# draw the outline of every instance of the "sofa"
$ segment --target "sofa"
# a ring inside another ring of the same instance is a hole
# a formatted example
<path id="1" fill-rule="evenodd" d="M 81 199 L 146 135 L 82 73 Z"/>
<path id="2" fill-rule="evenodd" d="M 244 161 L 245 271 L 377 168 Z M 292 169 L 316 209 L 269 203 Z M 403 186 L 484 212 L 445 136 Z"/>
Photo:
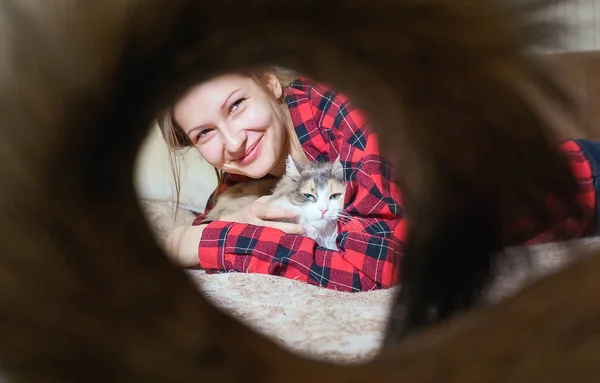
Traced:
<path id="1" fill-rule="evenodd" d="M 327 360 L 336 363 L 358 363 L 374 356 L 378 349 L 385 325 L 389 303 L 396 289 L 358 293 L 343 293 L 310 286 L 300 282 L 267 275 L 236 273 L 206 275 L 202 270 L 190 269 L 188 275 L 214 304 L 298 354 Z M 157 126 L 153 126 L 138 156 L 134 181 L 139 197 L 140 205 L 148 218 L 149 226 L 158 239 L 164 238 L 173 227 L 191 223 L 196 213 L 202 212 L 207 199 L 217 183 L 214 171 L 193 149 L 180 153 L 182 177 L 181 210 L 176 223 L 172 219 L 173 208 L 172 179 L 167 151 Z M 580 105 L 579 115 L 581 122 L 576 125 L 563 123 L 559 115 L 552 116 L 557 123 L 560 134 L 566 137 L 583 137 L 600 139 L 600 112 L 600 52 L 579 52 L 548 55 L 542 57 L 566 86 Z M 523 262 L 517 250 L 505 265 L 500 265 L 497 279 L 486 295 L 490 303 L 512 294 L 528 283 L 563 266 L 573 258 L 573 252 L 559 244 L 547 244 L 534 247 L 532 263 Z M 578 241 L 569 249 L 596 249 L 600 241 L 592 238 Z"/>

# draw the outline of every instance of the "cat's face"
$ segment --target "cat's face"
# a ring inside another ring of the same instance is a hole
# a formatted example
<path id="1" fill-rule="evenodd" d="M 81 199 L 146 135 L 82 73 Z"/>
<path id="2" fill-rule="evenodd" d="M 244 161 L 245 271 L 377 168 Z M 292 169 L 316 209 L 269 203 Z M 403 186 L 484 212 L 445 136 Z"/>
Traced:
<path id="1" fill-rule="evenodd" d="M 282 91 L 281 85 L 274 75 L 269 76 L 268 88 L 274 94 L 268 95 L 264 88 L 250 78 L 235 73 L 215 78 L 191 88 L 174 106 L 173 118 L 198 150 L 203 158 L 214 167 L 230 173 L 243 175 L 253 178 L 260 178 L 271 172 L 276 168 L 283 168 L 285 157 L 282 150 L 285 146 L 286 133 L 284 116 L 272 97 L 281 97 Z"/>
<path id="2" fill-rule="evenodd" d="M 343 209 L 346 187 L 343 177 L 343 168 L 338 159 L 333 163 L 316 163 L 306 166 L 300 166 L 289 158 L 286 163 L 286 175 L 294 181 L 294 189 L 287 198 L 294 205 L 301 218 L 302 222 L 316 229 L 321 229 L 329 223 L 338 219 Z"/>

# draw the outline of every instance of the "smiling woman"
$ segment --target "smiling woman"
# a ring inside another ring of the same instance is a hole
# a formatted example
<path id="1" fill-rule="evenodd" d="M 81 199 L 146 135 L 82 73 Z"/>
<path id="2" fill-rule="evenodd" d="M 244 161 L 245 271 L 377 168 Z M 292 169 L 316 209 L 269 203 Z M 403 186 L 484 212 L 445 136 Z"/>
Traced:
<path id="1" fill-rule="evenodd" d="M 207 161 L 215 167 L 229 173 L 245 175 L 252 178 L 260 178 L 269 173 L 280 177 L 284 173 L 287 142 L 292 136 L 287 134 L 287 128 L 291 126 L 291 119 L 288 111 L 278 105 L 273 101 L 282 97 L 283 89 L 276 76 L 272 74 L 264 76 L 263 88 L 257 82 L 246 76 L 234 74 L 220 77 L 192 88 L 173 108 L 173 120 L 178 125 Z M 299 153 L 294 153 L 295 157 L 300 158 Z"/>
<path id="2" fill-rule="evenodd" d="M 377 140 L 362 112 L 355 108 L 345 95 L 324 85 L 303 77 L 287 82 L 272 68 L 252 72 L 223 75 L 192 87 L 159 119 L 162 132 L 172 150 L 182 147 L 195 146 L 203 158 L 219 172 L 219 184 L 208 202 L 206 212 L 196 219 L 193 226 L 177 228 L 167 239 L 166 248 L 174 260 L 184 266 L 199 265 L 208 272 L 237 271 L 274 274 L 341 291 L 360 291 L 391 287 L 397 279 L 397 264 L 404 232 L 400 190 L 395 184 L 389 162 L 381 156 Z M 258 179 L 278 178 L 286 174 L 286 161 L 288 157 L 297 164 L 320 162 L 338 163 L 347 187 L 342 215 L 348 219 L 339 222 L 334 250 L 324 248 L 304 234 L 301 224 L 281 221 L 293 220 L 295 213 L 288 207 L 260 200 L 220 219 L 207 222 L 207 217 L 215 203 L 216 197 L 233 186 Z"/>

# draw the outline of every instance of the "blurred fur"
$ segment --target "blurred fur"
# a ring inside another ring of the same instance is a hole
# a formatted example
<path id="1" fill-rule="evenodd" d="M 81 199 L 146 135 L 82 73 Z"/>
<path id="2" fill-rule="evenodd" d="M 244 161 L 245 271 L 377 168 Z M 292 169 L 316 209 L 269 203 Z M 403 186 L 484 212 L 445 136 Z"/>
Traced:
<path id="1" fill-rule="evenodd" d="M 502 247 L 519 242 L 519 234 L 506 229 L 524 215 L 543 227 L 555 218 L 539 196 L 552 192 L 567 213 L 577 217 L 576 186 L 556 150 L 552 125 L 542 117 L 536 98 L 570 115 L 574 106 L 531 52 L 555 40 L 559 28 L 539 17 L 547 3 L 541 0 L 488 0 L 306 1 L 292 5 L 279 1 L 104 0 L 6 0 L 0 3 L 0 228 L 0 358 L 3 370 L 16 382 L 138 382 L 235 381 L 418 382 L 595 381 L 600 379 L 598 306 L 595 291 L 600 291 L 600 256 L 587 258 L 492 307 L 470 311 L 493 273 L 493 264 Z M 132 183 L 134 158 L 156 112 L 168 105 L 194 83 L 228 71 L 273 64 L 287 67 L 338 87 L 370 116 L 384 148 L 395 158 L 405 195 L 404 207 L 411 224 L 408 245 L 402 263 L 402 292 L 394 305 L 386 351 L 376 360 L 363 366 L 333 366 L 296 357 L 213 307 L 177 267 L 168 262 L 153 238 L 140 211 Z M 427 327 L 402 343 L 396 341 Z"/>

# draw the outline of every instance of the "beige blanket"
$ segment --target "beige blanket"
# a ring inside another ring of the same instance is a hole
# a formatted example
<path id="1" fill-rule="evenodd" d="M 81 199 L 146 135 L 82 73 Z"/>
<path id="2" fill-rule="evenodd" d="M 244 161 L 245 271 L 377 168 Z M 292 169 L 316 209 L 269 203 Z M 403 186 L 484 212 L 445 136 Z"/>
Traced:
<path id="1" fill-rule="evenodd" d="M 231 273 L 208 275 L 200 270 L 188 270 L 190 277 L 197 283 L 198 287 L 214 304 L 255 329 L 277 341 L 292 351 L 304 355 L 339 363 L 364 362 L 375 355 L 384 330 L 389 303 L 396 289 L 358 293 L 342 293 L 312 286 L 296 281 L 274 276 L 242 273 Z M 562 266 L 571 259 L 570 254 L 563 246 L 552 244 L 536 247 L 531 264 L 524 263 L 516 252 L 513 263 L 502 265 L 500 276 L 488 295 L 493 300 L 508 296 L 527 283 Z M 174 226 L 172 219 L 172 205 L 167 202 L 142 200 L 141 204 L 147 215 L 151 227 L 159 238 L 163 238 Z M 193 213 L 180 209 L 177 225 L 189 224 L 193 219 Z M 586 248 L 600 246 L 600 240 L 590 239 L 576 243 Z"/>

